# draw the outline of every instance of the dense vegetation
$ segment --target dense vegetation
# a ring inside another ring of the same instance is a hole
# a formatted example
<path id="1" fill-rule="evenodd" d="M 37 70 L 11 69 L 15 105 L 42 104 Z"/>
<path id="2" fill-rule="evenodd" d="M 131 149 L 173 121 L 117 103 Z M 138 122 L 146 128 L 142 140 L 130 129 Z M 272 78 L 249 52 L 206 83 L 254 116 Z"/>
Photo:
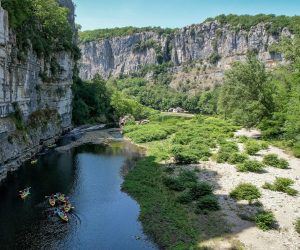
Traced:
<path id="1" fill-rule="evenodd" d="M 17 36 L 18 50 L 18 59 L 24 59 L 31 44 L 33 49 L 39 57 L 49 58 L 53 52 L 63 50 L 73 51 L 78 57 L 78 49 L 73 43 L 73 31 L 68 21 L 68 14 L 69 10 L 60 6 L 56 0 L 3 0 L 2 3 L 3 8 L 7 10 L 9 14 L 10 27 L 13 29 Z"/>
<path id="2" fill-rule="evenodd" d="M 113 87 L 124 94 L 134 99 L 138 102 L 144 105 L 160 111 L 165 111 L 171 108 L 181 107 L 185 110 L 195 113 L 210 114 L 215 114 L 217 110 L 217 97 L 219 92 L 218 88 L 210 91 L 200 92 L 195 95 L 190 95 L 187 93 L 179 92 L 169 87 L 167 77 L 165 73 L 157 73 L 157 69 L 153 72 L 158 74 L 154 84 L 145 80 L 141 77 L 126 77 L 119 79 L 108 80 L 108 85 Z"/>
<path id="3" fill-rule="evenodd" d="M 250 203 L 254 200 L 255 200 L 261 197 L 261 194 L 257 187 L 256 187 L 253 185 L 248 183 L 244 183 L 239 185 L 235 188 L 235 189 L 231 191 L 230 196 L 235 199 L 238 200 L 246 200 Z"/>
<path id="4" fill-rule="evenodd" d="M 136 33 L 147 32 L 155 32 L 161 34 L 169 34 L 173 33 L 176 29 L 164 28 L 166 29 L 159 27 L 145 27 L 141 28 L 129 26 L 129 27 L 116 28 L 100 29 L 87 31 L 83 31 L 79 33 L 80 41 L 82 42 L 86 42 L 104 39 L 107 39 L 115 37 L 132 35 Z"/>
<path id="5" fill-rule="evenodd" d="M 211 170 L 197 169 L 198 165 L 187 165 L 191 163 L 197 163 L 201 161 L 214 160 L 218 162 L 228 162 L 235 165 L 238 170 L 245 171 L 262 172 L 265 166 L 262 162 L 255 160 L 249 160 L 251 156 L 248 151 L 240 152 L 237 142 L 245 144 L 254 144 L 254 139 L 234 138 L 232 133 L 239 128 L 228 121 L 218 118 L 198 115 L 192 118 L 158 114 L 151 114 L 149 123 L 143 124 L 127 123 L 123 129 L 124 135 L 133 141 L 147 148 L 147 159 L 139 162 L 125 180 L 124 187 L 127 192 L 135 197 L 141 205 L 141 219 L 147 231 L 162 246 L 167 249 L 187 249 L 205 235 L 212 238 L 211 233 L 207 227 L 199 231 L 200 224 L 208 224 L 201 216 L 204 214 L 210 218 L 210 224 L 220 220 L 218 197 L 214 193 L 213 180 L 209 183 L 198 177 L 198 172 Z M 241 183 L 230 192 L 230 197 L 234 200 L 247 200 L 250 206 L 254 205 L 253 201 L 257 201 L 254 206 L 259 206 L 258 199 L 262 197 L 262 193 L 259 188 L 249 183 Z M 276 223 L 274 215 L 268 211 L 264 211 L 262 207 L 258 207 L 258 213 L 250 217 L 262 231 L 274 228 Z M 288 193 L 296 192 L 290 186 L 293 182 L 279 178 L 276 182 L 264 188 L 269 188 L 275 191 L 283 190 Z M 258 150 L 266 149 L 267 145 L 262 141 L 257 141 Z M 180 237 L 171 241 L 169 236 L 173 233 Z M 224 227 L 221 232 L 215 233 L 214 237 L 224 234 Z M 187 228 L 182 228 L 181 220 L 185 220 Z M 160 218 L 160 223 L 153 223 L 154 218 Z M 171 216 L 176 216 L 176 221 L 168 220 Z M 194 224 L 198 221 L 198 229 Z M 161 223 L 165 230 L 161 231 Z M 180 231 L 180 236 L 177 235 Z"/>
<path id="6" fill-rule="evenodd" d="M 295 155 L 300 157 L 300 140 L 299 136 L 300 132 L 300 116 L 299 109 L 300 105 L 299 90 L 299 66 L 300 54 L 298 50 L 300 47 L 300 40 L 296 38 L 293 40 L 283 41 L 276 49 L 283 52 L 292 63 L 287 66 L 282 66 L 271 73 L 267 72 L 263 64 L 256 59 L 254 55 L 250 55 L 246 63 L 238 63 L 234 65 L 232 69 L 227 72 L 224 86 L 222 87 L 219 99 L 218 112 L 223 115 L 246 127 L 251 127 L 256 126 L 260 128 L 266 138 L 285 140 L 287 145 L 291 146 Z M 255 153 L 255 145 L 253 145 L 253 153 Z"/>
<path id="7" fill-rule="evenodd" d="M 214 18 L 209 18 L 205 21 L 211 21 L 216 20 L 223 24 L 230 24 L 234 28 L 238 29 L 242 29 L 248 31 L 254 26 L 260 23 L 268 23 L 268 31 L 272 34 L 278 34 L 282 29 L 286 27 L 290 30 L 295 33 L 300 33 L 300 16 L 286 16 L 282 15 L 278 16 L 272 14 L 268 15 L 264 14 L 252 15 L 233 15 L 235 14 L 226 15 L 222 14 Z"/>
<path id="8" fill-rule="evenodd" d="M 255 222 L 257 226 L 257 227 L 264 231 L 270 230 L 276 227 L 276 220 L 274 214 L 270 211 L 261 211 L 263 212 L 259 212 L 255 217 Z"/>
<path id="9" fill-rule="evenodd" d="M 124 135 L 135 142 L 147 147 L 147 158 L 139 162 L 125 180 L 124 189 L 136 199 L 141 205 L 141 219 L 147 232 L 165 249 L 188 249 L 199 241 L 199 237 L 211 237 L 218 236 L 225 232 L 225 224 L 217 230 L 210 231 L 207 227 L 211 224 L 220 223 L 219 205 L 217 197 L 214 193 L 214 188 L 210 182 L 199 181 L 197 169 L 191 169 L 180 164 L 192 162 L 196 163 L 200 160 L 207 160 L 212 155 L 211 150 L 215 149 L 219 144 L 226 145 L 227 139 L 231 138 L 237 127 L 221 119 L 210 117 L 199 116 L 192 118 L 156 114 L 152 115 L 148 124 L 137 124 L 129 123 L 123 128 Z M 177 164 L 164 166 L 160 161 L 171 159 L 175 160 Z M 204 222 L 206 218 L 210 218 L 208 222 Z"/>

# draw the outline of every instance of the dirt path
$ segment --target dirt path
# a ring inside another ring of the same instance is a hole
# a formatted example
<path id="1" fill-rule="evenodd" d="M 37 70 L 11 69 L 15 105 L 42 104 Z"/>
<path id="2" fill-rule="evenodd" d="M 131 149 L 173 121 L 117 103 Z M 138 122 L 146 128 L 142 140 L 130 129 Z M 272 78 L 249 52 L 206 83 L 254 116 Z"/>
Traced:
<path id="1" fill-rule="evenodd" d="M 300 192 L 300 159 L 288 155 L 278 148 L 270 146 L 268 150 L 262 150 L 254 158 L 258 160 L 262 160 L 263 156 L 268 153 L 274 153 L 285 159 L 289 162 L 290 169 L 280 169 L 269 167 L 266 168 L 266 172 L 261 174 L 253 173 L 244 173 L 238 172 L 234 166 L 227 164 L 221 164 L 211 161 L 200 165 L 200 169 L 205 169 L 201 174 L 201 178 L 217 183 L 216 190 L 221 205 L 226 218 L 232 226 L 232 233 L 229 235 L 245 244 L 245 249 L 266 250 L 300 250 L 300 236 L 295 230 L 294 224 L 297 218 L 300 218 L 300 199 L 299 195 L 295 197 L 290 196 L 284 193 L 276 192 L 269 190 L 263 189 L 262 186 L 265 182 L 273 182 L 276 177 L 285 177 L 293 179 L 295 183 L 292 187 Z M 257 186 L 260 190 L 262 194 L 260 201 L 263 205 L 264 209 L 271 210 L 274 214 L 278 223 L 278 229 L 265 232 L 258 229 L 253 222 L 245 220 L 245 216 L 249 216 L 254 213 L 257 207 L 248 205 L 248 204 L 232 200 L 229 196 L 230 191 L 243 182 L 251 183 Z M 219 244 L 220 242 L 216 244 L 214 249 L 228 249 L 225 245 Z M 211 176 L 206 173 L 215 172 L 217 176 Z M 257 134 L 257 130 L 246 135 Z M 246 134 L 240 131 L 239 135 Z"/>

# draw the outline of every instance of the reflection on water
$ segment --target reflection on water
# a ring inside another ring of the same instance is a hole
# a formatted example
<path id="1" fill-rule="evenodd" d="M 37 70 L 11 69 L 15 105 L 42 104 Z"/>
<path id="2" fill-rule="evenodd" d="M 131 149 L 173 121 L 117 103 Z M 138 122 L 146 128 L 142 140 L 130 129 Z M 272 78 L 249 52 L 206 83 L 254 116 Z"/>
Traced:
<path id="1" fill-rule="evenodd" d="M 121 170 L 129 168 L 140 155 L 140 151 L 131 144 L 123 142 L 114 144 L 110 147 L 91 145 L 83 146 L 64 153 L 58 153 L 54 151 L 46 155 L 40 157 L 38 164 L 34 166 L 26 164 L 8 178 L 6 183 L 0 187 L 0 249 L 103 249 L 107 250 L 122 249 L 155 249 L 155 247 L 143 234 L 141 225 L 138 221 L 139 207 L 137 203 L 125 193 L 121 192 L 120 187 L 123 181 Z M 62 192 L 69 196 L 75 207 L 74 213 L 70 215 L 70 222 L 66 224 L 62 223 L 54 214 L 53 210 L 49 206 L 44 196 L 58 192 Z M 17 196 L 18 190 L 31 186 L 31 195 L 27 200 L 23 201 Z"/>

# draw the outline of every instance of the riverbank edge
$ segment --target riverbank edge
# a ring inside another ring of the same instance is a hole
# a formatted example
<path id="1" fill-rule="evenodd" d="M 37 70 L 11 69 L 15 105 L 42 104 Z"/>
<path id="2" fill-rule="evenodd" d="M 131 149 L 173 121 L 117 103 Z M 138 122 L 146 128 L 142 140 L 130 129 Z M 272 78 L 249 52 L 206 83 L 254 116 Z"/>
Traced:
<path id="1" fill-rule="evenodd" d="M 69 132 L 72 128 L 73 127 L 70 127 L 65 129 L 59 133 L 53 135 L 51 138 L 39 141 L 39 145 L 38 143 L 32 145 L 28 147 L 23 151 L 21 155 L 18 155 L 14 158 L 10 159 L 1 166 L 0 175 L 0 185 L 4 183 L 7 178 L 10 174 L 16 171 L 27 161 L 34 158 L 35 157 L 44 150 L 45 150 L 52 147 L 51 146 L 56 144 L 63 135 Z"/>
<path id="2" fill-rule="evenodd" d="M 124 177 L 124 181 L 122 186 L 122 190 L 127 193 L 139 203 L 140 207 L 140 212 L 139 219 L 142 224 L 144 233 L 157 245 L 159 249 L 163 249 L 182 250 L 187 249 L 191 250 L 196 249 L 201 249 L 197 245 L 200 241 L 200 232 L 192 221 L 191 215 L 187 209 L 178 203 L 174 193 L 167 188 L 163 183 L 163 179 L 165 175 L 163 165 L 156 161 L 154 156 L 147 155 L 148 148 L 146 146 L 135 143 L 129 137 L 124 137 L 125 140 L 145 150 L 146 154 L 142 159 L 138 160 L 129 172 Z"/>

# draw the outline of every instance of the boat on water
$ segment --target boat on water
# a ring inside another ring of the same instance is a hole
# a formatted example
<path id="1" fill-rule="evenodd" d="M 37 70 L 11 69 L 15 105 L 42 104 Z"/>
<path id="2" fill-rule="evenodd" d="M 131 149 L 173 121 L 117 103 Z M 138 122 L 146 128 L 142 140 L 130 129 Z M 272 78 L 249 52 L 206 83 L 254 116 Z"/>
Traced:
<path id="1" fill-rule="evenodd" d="M 36 165 L 38 161 L 37 159 L 33 159 L 35 160 L 31 160 L 31 165 Z"/>
<path id="2" fill-rule="evenodd" d="M 19 191 L 19 196 L 20 194 L 21 199 L 25 200 L 30 194 L 30 187 L 27 188 L 23 190 Z"/>
<path id="3" fill-rule="evenodd" d="M 56 203 L 56 201 L 55 197 L 51 197 L 50 196 L 49 201 L 50 206 L 54 207 Z"/>
<path id="4" fill-rule="evenodd" d="M 67 213 L 71 211 L 71 210 L 75 208 L 70 204 L 72 203 L 66 202 L 63 207 L 64 211 Z"/>
<path id="5" fill-rule="evenodd" d="M 63 211 L 59 209 L 56 209 L 55 212 L 62 221 L 67 222 L 69 221 L 68 215 Z"/>
<path id="6" fill-rule="evenodd" d="M 56 194 L 57 199 L 61 202 L 65 203 L 67 201 L 67 197 L 63 194 L 60 193 Z"/>

